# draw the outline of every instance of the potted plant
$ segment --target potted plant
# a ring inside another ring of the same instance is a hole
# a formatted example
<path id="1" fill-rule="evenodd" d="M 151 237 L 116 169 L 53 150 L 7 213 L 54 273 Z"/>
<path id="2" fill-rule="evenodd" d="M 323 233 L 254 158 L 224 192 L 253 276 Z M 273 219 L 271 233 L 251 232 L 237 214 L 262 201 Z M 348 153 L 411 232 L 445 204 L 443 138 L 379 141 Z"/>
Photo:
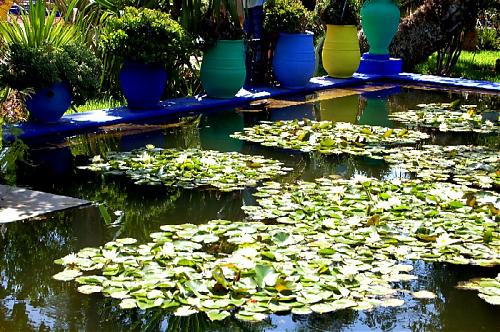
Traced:
<path id="1" fill-rule="evenodd" d="M 85 46 L 82 41 L 81 35 L 73 25 L 55 22 L 56 12 L 56 7 L 46 16 L 46 9 L 44 1 L 39 1 L 31 6 L 29 13 L 22 12 L 20 19 L 0 23 L 2 54 L 0 58 L 0 84 L 21 92 L 31 120 L 41 122 L 57 122 L 71 105 L 78 105 L 97 95 L 99 88 L 99 80 L 101 68 L 101 63 Z"/>
<path id="2" fill-rule="evenodd" d="M 238 14 L 236 0 L 211 0 L 207 9 L 203 16 L 202 20 L 204 29 L 200 32 L 200 36 L 203 41 L 201 47 L 203 51 L 203 59 L 200 71 L 200 77 L 203 87 L 209 97 L 220 98 L 232 98 L 243 86 L 246 78 L 245 51 L 243 36 L 243 31 Z"/>
<path id="3" fill-rule="evenodd" d="M 113 56 L 123 64 L 119 75 L 121 88 L 130 109 L 141 109 L 154 108 L 159 103 L 167 82 L 167 72 L 187 57 L 188 50 L 187 37 L 181 25 L 171 18 L 169 14 L 156 10 L 144 8 L 125 7 L 120 16 L 113 16 L 108 18 L 100 35 L 99 46 L 105 56 Z"/>
<path id="4" fill-rule="evenodd" d="M 350 0 L 325 0 L 317 6 L 319 16 L 322 23 L 327 25 L 327 29 L 322 52 L 322 61 L 324 68 L 330 77 L 345 78 L 351 77 L 358 67 L 360 62 L 360 50 L 357 35 L 357 17 Z"/>
<path id="5" fill-rule="evenodd" d="M 396 0 L 365 0 L 361 8 L 361 24 L 369 45 L 370 46 L 369 53 L 373 55 L 385 55 L 388 59 L 389 53 L 388 48 L 398 29 L 400 18 L 400 12 Z"/>
<path id="6" fill-rule="evenodd" d="M 279 34 L 273 56 L 273 71 L 276 79 L 284 88 L 299 88 L 305 86 L 313 75 L 315 70 L 315 53 L 314 48 L 313 33 L 306 31 L 307 19 L 307 11 L 300 0 L 267 0 L 264 5 L 264 29 L 267 33 L 274 34 Z"/>

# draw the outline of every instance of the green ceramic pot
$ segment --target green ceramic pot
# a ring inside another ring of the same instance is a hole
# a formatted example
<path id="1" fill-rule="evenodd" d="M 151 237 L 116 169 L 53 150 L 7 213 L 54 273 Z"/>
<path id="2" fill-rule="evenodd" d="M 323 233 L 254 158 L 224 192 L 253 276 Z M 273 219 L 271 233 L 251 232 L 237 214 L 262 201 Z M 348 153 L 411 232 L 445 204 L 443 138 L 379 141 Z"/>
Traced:
<path id="1" fill-rule="evenodd" d="M 244 44 L 243 40 L 219 40 L 216 45 L 204 53 L 200 74 L 202 84 L 209 97 L 218 98 L 231 98 L 235 96 L 238 91 L 242 88 L 246 78 L 245 57 Z"/>
<path id="2" fill-rule="evenodd" d="M 400 18 L 400 11 L 396 4 L 391 0 L 366 0 L 361 9 L 361 23 L 370 47 L 369 52 L 371 54 L 376 54 L 385 55 L 389 54 L 389 46 L 398 29 Z"/>

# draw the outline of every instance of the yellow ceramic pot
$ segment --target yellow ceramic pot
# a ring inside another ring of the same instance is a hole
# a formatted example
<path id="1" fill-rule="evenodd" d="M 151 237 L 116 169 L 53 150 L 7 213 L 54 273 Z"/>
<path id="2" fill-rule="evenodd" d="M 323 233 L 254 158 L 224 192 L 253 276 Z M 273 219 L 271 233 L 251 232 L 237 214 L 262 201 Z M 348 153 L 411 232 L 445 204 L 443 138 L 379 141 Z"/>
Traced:
<path id="1" fill-rule="evenodd" d="M 352 25 L 327 25 L 327 30 L 322 53 L 322 58 L 323 66 L 329 76 L 337 78 L 346 78 L 351 77 L 354 72 L 358 69 L 360 61 L 360 51 L 356 26 Z"/>
<path id="2" fill-rule="evenodd" d="M 359 110 L 359 96 L 360 95 L 356 94 L 320 101 L 320 121 L 330 121 L 341 122 L 356 123 Z"/>

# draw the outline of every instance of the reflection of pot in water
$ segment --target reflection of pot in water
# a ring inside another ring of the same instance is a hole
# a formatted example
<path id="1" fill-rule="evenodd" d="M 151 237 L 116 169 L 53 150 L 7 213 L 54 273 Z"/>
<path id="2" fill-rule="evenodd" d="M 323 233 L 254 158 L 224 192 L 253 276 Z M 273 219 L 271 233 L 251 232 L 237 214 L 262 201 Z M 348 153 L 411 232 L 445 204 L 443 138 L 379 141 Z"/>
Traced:
<path id="1" fill-rule="evenodd" d="M 73 168 L 73 156 L 69 147 L 63 147 L 61 148 L 52 148 L 30 149 L 28 159 L 30 163 L 34 165 L 37 169 L 36 173 L 46 176 L 51 179 L 57 178 L 61 179 L 70 174 Z"/>
<path id="2" fill-rule="evenodd" d="M 142 133 L 131 135 L 125 135 L 121 137 L 120 144 L 120 151 L 129 151 L 143 147 L 149 144 L 151 144 L 157 147 L 161 147 L 161 148 L 165 147 L 165 136 L 163 130 L 159 130 L 155 131 L 150 131 Z"/>
<path id="3" fill-rule="evenodd" d="M 305 103 L 303 104 L 294 105 L 282 108 L 274 109 L 272 111 L 270 118 L 271 121 L 286 120 L 292 120 L 296 119 L 300 120 L 306 118 L 313 120 L 315 119 L 313 110 L 315 105 L 311 103 Z"/>
<path id="4" fill-rule="evenodd" d="M 327 120 L 329 121 L 344 122 L 355 123 L 359 109 L 359 96 L 356 94 L 320 101 L 320 111 L 319 120 L 323 121 Z"/>
<path id="5" fill-rule="evenodd" d="M 390 95 L 395 94 L 400 92 L 400 88 L 398 87 L 393 88 L 381 90 L 362 93 L 361 96 L 365 98 L 366 102 L 362 112 L 358 119 L 358 124 L 367 125 L 387 127 L 394 127 L 393 123 L 388 117 L 389 113 L 388 98 Z"/>
<path id="6" fill-rule="evenodd" d="M 200 126 L 200 133 L 201 145 L 203 149 L 207 149 L 221 151 L 241 151 L 244 142 L 230 137 L 228 136 L 237 131 L 243 131 L 244 125 L 244 121 L 242 115 L 233 111 L 222 111 L 220 112 L 213 112 L 204 117 Z"/>

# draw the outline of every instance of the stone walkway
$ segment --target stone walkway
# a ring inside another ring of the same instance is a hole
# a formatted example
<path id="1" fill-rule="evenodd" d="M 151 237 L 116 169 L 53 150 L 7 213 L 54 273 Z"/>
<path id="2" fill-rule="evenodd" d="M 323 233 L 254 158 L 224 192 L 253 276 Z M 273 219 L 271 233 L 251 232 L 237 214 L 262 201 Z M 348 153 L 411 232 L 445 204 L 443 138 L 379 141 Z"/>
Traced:
<path id="1" fill-rule="evenodd" d="M 5 223 L 13 222 L 35 217 L 49 213 L 79 206 L 90 204 L 89 201 L 68 197 L 62 196 L 10 186 L 0 185 L 0 224 Z"/>

